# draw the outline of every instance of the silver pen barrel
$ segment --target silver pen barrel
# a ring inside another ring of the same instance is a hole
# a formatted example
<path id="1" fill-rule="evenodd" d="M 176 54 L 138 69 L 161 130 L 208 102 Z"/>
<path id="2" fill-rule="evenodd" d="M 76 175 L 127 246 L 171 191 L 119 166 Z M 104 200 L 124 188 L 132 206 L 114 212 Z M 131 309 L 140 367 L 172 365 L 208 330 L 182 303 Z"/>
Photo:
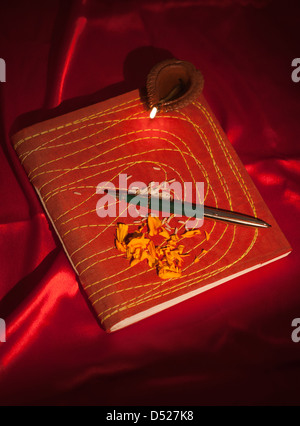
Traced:
<path id="1" fill-rule="evenodd" d="M 235 212 L 211 207 L 203 206 L 203 216 L 205 218 L 227 222 L 233 224 L 264 228 L 272 227 L 271 225 L 260 219 L 250 216 Z M 163 202 L 162 198 L 152 197 L 149 195 L 140 195 L 140 200 L 145 200 L 145 206 L 147 206 L 151 209 L 157 210 L 161 212 L 166 212 L 189 217 L 195 217 L 195 211 L 197 211 L 197 205 L 192 203 L 183 202 L 178 200 L 166 200 Z M 137 194 L 130 194 L 126 191 L 119 190 L 114 194 L 118 199 L 122 199 L 130 203 L 134 200 Z M 107 192 L 111 192 L 109 189 Z"/>
<path id="2" fill-rule="evenodd" d="M 250 226 L 265 228 L 271 227 L 271 225 L 260 219 L 235 212 L 218 209 L 204 206 L 204 217 L 210 218 L 216 220 L 224 221 L 229 222 L 236 224 Z"/>

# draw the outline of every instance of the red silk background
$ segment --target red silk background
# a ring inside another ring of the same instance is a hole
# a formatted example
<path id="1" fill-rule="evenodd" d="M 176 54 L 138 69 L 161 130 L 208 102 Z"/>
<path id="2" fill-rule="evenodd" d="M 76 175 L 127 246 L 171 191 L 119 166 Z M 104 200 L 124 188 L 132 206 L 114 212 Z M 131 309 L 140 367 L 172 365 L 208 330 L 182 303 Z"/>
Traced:
<path id="1" fill-rule="evenodd" d="M 7 2 L 1 5 L 0 28 L 0 57 L 6 61 L 6 82 L 0 83 L 1 122 L 0 173 L 0 317 L 6 320 L 6 342 L 0 342 L 0 405 L 151 405 L 222 405 L 299 404 L 300 344 L 292 341 L 292 320 L 300 317 L 299 274 L 299 196 L 300 84 L 292 81 L 292 60 L 299 56 L 299 8 L 296 1 L 141 1 L 109 1 L 82 0 L 73 2 L 55 1 Z M 294 251 L 286 258 L 245 275 L 116 333 L 108 334 L 101 329 L 78 286 L 76 277 L 57 239 L 53 234 L 35 194 L 11 146 L 10 137 L 12 133 L 33 123 L 143 86 L 148 72 L 156 62 L 172 56 L 192 62 L 203 74 L 205 79 L 204 94 L 210 105 L 292 247 Z"/>

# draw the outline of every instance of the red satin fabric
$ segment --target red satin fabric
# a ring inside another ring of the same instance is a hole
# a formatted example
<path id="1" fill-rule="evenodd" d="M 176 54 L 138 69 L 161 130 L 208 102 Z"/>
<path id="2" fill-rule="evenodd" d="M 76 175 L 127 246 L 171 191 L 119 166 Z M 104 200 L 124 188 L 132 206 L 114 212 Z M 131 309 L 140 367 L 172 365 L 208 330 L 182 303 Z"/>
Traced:
<path id="1" fill-rule="evenodd" d="M 0 317 L 5 319 L 7 327 L 6 342 L 0 342 L 0 404 L 61 404 L 133 405 L 164 404 L 176 405 L 257 404 L 299 404 L 300 343 L 291 341 L 292 319 L 300 317 L 299 274 L 299 140 L 300 84 L 291 80 L 291 61 L 299 55 L 299 9 L 296 2 L 263 1 L 209 1 L 123 1 L 102 2 L 83 0 L 79 2 L 8 2 L 1 6 L 0 27 L 0 56 L 6 60 L 6 83 L 1 83 L 0 218 Z M 144 85 L 147 73 L 156 62 L 172 56 L 192 62 L 205 76 L 204 94 L 255 183 L 293 248 L 293 252 L 287 258 L 241 277 L 116 333 L 106 334 L 99 326 L 78 286 L 75 275 L 55 236 L 11 146 L 10 135 L 24 126 L 117 95 Z"/>

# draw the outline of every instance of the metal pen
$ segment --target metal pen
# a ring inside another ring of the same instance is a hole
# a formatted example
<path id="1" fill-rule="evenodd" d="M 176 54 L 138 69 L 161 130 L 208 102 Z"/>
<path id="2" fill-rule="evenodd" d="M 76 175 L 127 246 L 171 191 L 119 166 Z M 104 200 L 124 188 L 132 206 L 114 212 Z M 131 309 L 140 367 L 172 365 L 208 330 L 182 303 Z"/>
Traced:
<path id="1" fill-rule="evenodd" d="M 132 201 L 138 196 L 143 206 L 159 212 L 166 212 L 172 214 L 176 214 L 190 218 L 195 217 L 195 211 L 197 211 L 197 204 L 171 199 L 164 199 L 160 197 L 147 196 L 142 194 L 133 194 L 126 191 L 120 191 L 122 190 L 115 191 L 107 190 L 107 192 L 128 203 L 137 204 Z M 203 206 L 203 215 L 205 218 L 227 222 L 233 224 L 264 228 L 272 227 L 271 225 L 258 218 L 236 212 L 205 206 Z"/>

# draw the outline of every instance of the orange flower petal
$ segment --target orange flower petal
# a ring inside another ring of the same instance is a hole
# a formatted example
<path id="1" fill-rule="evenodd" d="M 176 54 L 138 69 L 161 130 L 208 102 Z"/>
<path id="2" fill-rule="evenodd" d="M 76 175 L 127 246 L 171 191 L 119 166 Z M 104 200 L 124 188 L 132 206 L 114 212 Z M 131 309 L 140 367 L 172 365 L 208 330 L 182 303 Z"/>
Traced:
<path id="1" fill-rule="evenodd" d="M 148 216 L 148 220 L 149 234 L 151 236 L 153 236 L 157 234 L 157 230 L 162 226 L 161 220 L 157 217 Z"/>
<path id="2" fill-rule="evenodd" d="M 151 240 L 148 245 L 147 247 L 150 254 L 154 259 L 155 257 L 156 259 L 157 255 L 156 251 L 155 246 L 152 240 Z"/>
<path id="3" fill-rule="evenodd" d="M 134 256 L 133 255 L 130 249 L 128 247 L 126 251 L 126 256 L 128 260 L 132 260 L 130 259 Z"/>
<path id="4" fill-rule="evenodd" d="M 135 266 L 136 264 L 140 263 L 140 259 L 133 259 L 130 264 L 131 267 Z"/>
<path id="5" fill-rule="evenodd" d="M 171 235 L 162 225 L 161 220 L 156 217 L 148 216 L 148 226 L 144 225 L 138 227 L 138 231 L 128 235 L 128 225 L 122 224 L 118 224 L 117 229 L 116 241 L 115 242 L 117 249 L 125 253 L 127 258 L 130 262 L 130 266 L 134 266 L 142 261 L 146 260 L 150 268 L 156 267 L 158 275 L 162 279 L 172 279 L 181 277 L 182 272 L 181 267 L 185 257 L 191 255 L 188 253 L 184 253 L 184 245 L 177 245 L 181 238 L 192 238 L 193 236 L 201 233 L 199 229 L 190 230 L 179 236 L 177 233 Z M 158 234 L 166 239 L 164 246 L 156 246 L 150 237 Z M 199 257 L 208 251 L 202 250 L 202 254 L 194 259 L 194 264 L 200 261 Z M 210 239 L 210 234 L 205 231 L 206 240 Z"/>
<path id="6" fill-rule="evenodd" d="M 141 254 L 140 259 L 142 261 L 148 258 L 148 254 L 146 250 L 143 250 Z"/>
<path id="7" fill-rule="evenodd" d="M 157 259 L 148 254 L 148 263 L 149 267 L 153 268 L 155 265 L 156 267 L 157 261 L 158 263 Z"/>
<path id="8" fill-rule="evenodd" d="M 115 241 L 116 247 L 119 251 L 126 252 L 126 247 L 125 243 L 121 243 L 117 240 Z"/>
<path id="9" fill-rule="evenodd" d="M 133 257 L 136 259 L 140 259 L 141 255 L 141 248 L 139 247 L 135 249 L 133 253 Z"/>
<path id="10" fill-rule="evenodd" d="M 168 240 L 170 237 L 170 236 L 167 230 L 163 228 L 161 228 L 161 232 L 160 230 L 159 235 L 163 237 Z"/>
<path id="11" fill-rule="evenodd" d="M 167 267 L 164 267 L 159 270 L 159 277 L 163 279 L 167 279 L 178 278 L 181 276 L 181 271 L 179 270 L 173 270 Z"/>
<path id="12" fill-rule="evenodd" d="M 138 247 L 142 247 L 146 248 L 146 247 L 150 240 L 149 239 L 137 237 L 138 238 L 135 238 L 131 239 L 127 245 L 127 246 L 131 248 L 132 247 L 136 248 Z"/>
<path id="13" fill-rule="evenodd" d="M 189 238 L 193 237 L 193 236 L 201 233 L 202 232 L 198 229 L 194 230 L 192 230 L 188 231 L 181 235 L 183 239 L 184 238 Z"/>
<path id="14" fill-rule="evenodd" d="M 118 223 L 117 234 L 117 240 L 121 243 L 123 242 L 128 233 L 128 225 L 120 223 L 119 225 Z"/>

